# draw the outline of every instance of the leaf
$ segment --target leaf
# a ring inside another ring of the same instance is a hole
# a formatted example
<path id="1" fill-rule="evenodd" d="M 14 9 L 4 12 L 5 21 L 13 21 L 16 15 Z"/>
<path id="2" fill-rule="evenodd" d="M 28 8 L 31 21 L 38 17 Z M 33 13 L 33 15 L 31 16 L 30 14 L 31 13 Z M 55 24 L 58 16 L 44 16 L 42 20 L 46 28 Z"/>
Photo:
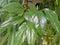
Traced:
<path id="1" fill-rule="evenodd" d="M 60 5 L 56 8 L 56 12 L 58 15 L 59 21 L 60 19 L 60 11 L 59 13 L 60 9 Z"/>
<path id="2" fill-rule="evenodd" d="M 60 31 L 60 27 L 57 15 L 54 11 L 47 9 L 45 9 L 43 10 L 46 15 L 47 19 L 51 22 L 51 24 L 55 30 L 59 33 Z"/>
<path id="3" fill-rule="evenodd" d="M 24 17 L 20 16 L 17 16 L 13 17 L 13 18 L 11 22 L 13 24 L 20 24 L 24 22 L 25 21 Z"/>
<path id="4" fill-rule="evenodd" d="M 5 27 L 11 23 L 9 22 L 13 19 L 12 18 L 11 16 L 7 21 L 3 22 L 0 26 L 1 28 Z"/>
<path id="5" fill-rule="evenodd" d="M 23 7 L 23 6 L 16 2 L 15 2 L 8 4 L 4 6 L 1 10 L 4 10 L 9 12 L 10 13 L 21 14 L 24 12 Z"/>
<path id="6" fill-rule="evenodd" d="M 17 33 L 16 31 L 16 37 L 15 35 L 16 39 L 15 42 L 16 40 L 16 44 L 14 45 L 22 45 L 22 44 L 25 40 L 26 34 L 25 36 L 26 26 L 24 22 L 18 29 Z M 24 37 L 24 38 L 23 39 L 23 37 Z"/>
<path id="7" fill-rule="evenodd" d="M 24 16 L 26 20 L 34 23 L 36 28 L 37 28 L 38 31 L 37 31 L 40 35 L 43 34 L 44 31 L 46 27 L 46 23 L 47 21 L 46 17 L 45 17 L 43 12 L 41 11 L 37 11 L 35 10 L 33 11 L 29 9 L 24 15 Z M 33 12 L 36 11 L 36 13 Z"/>
<path id="8" fill-rule="evenodd" d="M 11 17 L 6 21 L 2 23 L 0 27 L 5 27 L 11 24 L 11 25 L 15 24 L 19 24 L 24 21 L 24 18 L 19 16 L 15 16 L 17 17 Z"/>
<path id="9" fill-rule="evenodd" d="M 4 5 L 8 4 L 8 1 L 6 0 L 0 0 L 0 6 L 4 6 Z"/>
<path id="10" fill-rule="evenodd" d="M 52 44 L 56 44 L 55 43 L 59 45 L 60 36 L 59 33 L 55 33 L 57 34 L 53 37 Z"/>
<path id="11" fill-rule="evenodd" d="M 25 19 L 23 17 L 17 16 L 15 17 L 11 17 L 7 20 L 3 22 L 0 26 L 0 34 L 2 34 L 5 30 L 7 28 L 11 25 L 18 25 L 16 24 L 21 25 L 24 21 Z"/>
<path id="12" fill-rule="evenodd" d="M 34 45 L 35 41 L 36 35 L 34 31 L 34 24 L 29 22 L 26 22 L 22 24 L 19 28 L 18 32 L 16 33 L 16 37 L 17 41 L 16 45 L 19 44 L 17 45 L 22 45 L 26 38 L 27 38 L 28 44 L 33 45 Z M 31 26 L 32 24 L 32 28 Z"/>
<path id="13" fill-rule="evenodd" d="M 15 43 L 15 39 L 16 29 L 15 31 L 16 27 L 15 25 L 10 25 L 8 28 L 7 33 L 8 31 L 8 41 L 7 45 L 14 45 Z"/>
<path id="14" fill-rule="evenodd" d="M 26 33 L 27 39 L 29 45 L 34 45 L 36 38 L 37 33 L 35 31 L 38 31 L 34 29 L 36 28 L 35 27 L 34 23 L 30 22 L 27 22 L 26 26 L 27 25 Z"/>
<path id="15" fill-rule="evenodd" d="M 38 18 L 40 30 L 43 32 L 45 31 L 46 27 L 47 20 L 43 12 L 42 11 L 42 10 L 38 12 Z"/>
<path id="16" fill-rule="evenodd" d="M 32 11 L 35 15 L 38 11 L 35 6 L 34 4 L 29 3 L 28 5 L 28 9 L 30 9 L 30 11 Z"/>
<path id="17" fill-rule="evenodd" d="M 0 34 L 1 36 L 3 32 L 7 30 L 4 28 L 0 28 Z"/>
<path id="18" fill-rule="evenodd" d="M 0 6 L 2 6 L 2 7 L 12 2 L 18 2 L 18 0 L 0 0 Z"/>

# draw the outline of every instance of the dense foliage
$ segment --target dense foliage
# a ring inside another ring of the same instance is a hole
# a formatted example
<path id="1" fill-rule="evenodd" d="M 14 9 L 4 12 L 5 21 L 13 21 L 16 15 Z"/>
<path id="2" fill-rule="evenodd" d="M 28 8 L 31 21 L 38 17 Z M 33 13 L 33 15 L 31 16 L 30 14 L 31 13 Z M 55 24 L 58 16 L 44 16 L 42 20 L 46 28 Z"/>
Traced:
<path id="1" fill-rule="evenodd" d="M 59 11 L 60 11 L 59 7 L 60 7 L 59 3 L 60 1 L 58 0 L 45 0 L 41 1 L 43 0 L 40 0 L 36 1 L 38 0 L 32 1 L 34 0 L 30 1 L 24 0 L 17 1 L 19 0 L 0 0 L 0 45 L 45 45 L 43 44 L 48 45 L 60 45 L 60 23 L 59 19 L 60 21 L 60 16 L 58 15 L 60 15 Z"/>

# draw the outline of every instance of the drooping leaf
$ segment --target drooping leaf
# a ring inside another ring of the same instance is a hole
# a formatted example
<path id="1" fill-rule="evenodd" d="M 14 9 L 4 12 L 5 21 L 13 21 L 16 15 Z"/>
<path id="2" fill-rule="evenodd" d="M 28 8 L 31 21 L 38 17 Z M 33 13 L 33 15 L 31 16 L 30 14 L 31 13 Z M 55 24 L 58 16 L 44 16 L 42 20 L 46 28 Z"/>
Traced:
<path id="1" fill-rule="evenodd" d="M 7 20 L 3 22 L 0 26 L 0 34 L 2 34 L 5 30 L 7 28 L 11 25 L 17 25 L 18 24 L 19 25 L 23 23 L 25 19 L 22 17 L 19 16 L 15 17 L 11 17 Z"/>
<path id="2" fill-rule="evenodd" d="M 26 38 L 25 31 L 26 31 L 26 26 L 24 22 L 21 26 L 19 26 L 18 31 L 16 32 L 16 36 L 15 37 L 16 38 L 15 41 L 18 41 L 15 43 L 15 45 L 22 45 L 22 43 L 26 40 L 24 38 Z M 25 37 L 23 38 L 23 37 Z"/>
<path id="3" fill-rule="evenodd" d="M 7 45 L 14 45 L 15 43 L 15 39 L 16 29 L 16 25 L 10 25 L 8 28 L 7 32 L 8 34 L 8 38 L 7 42 L 8 40 Z"/>
<path id="4" fill-rule="evenodd" d="M 56 31 L 59 32 L 60 32 L 60 28 L 59 21 L 57 15 L 54 11 L 48 9 L 44 9 L 44 11 L 48 20 L 52 23 L 51 24 Z"/>
<path id="5" fill-rule="evenodd" d="M 39 11 L 38 14 L 39 21 L 38 19 L 39 23 L 39 25 L 41 31 L 42 29 L 43 33 L 46 28 L 47 19 L 46 18 L 43 12 L 41 11 Z"/>
<path id="6" fill-rule="evenodd" d="M 34 23 L 36 28 L 37 28 L 38 31 L 36 31 L 40 34 L 43 34 L 44 29 L 45 31 L 46 25 L 47 20 L 43 12 L 41 11 L 35 11 L 37 10 L 32 11 L 32 9 L 29 9 L 25 14 L 24 16 L 26 20 Z M 35 12 L 37 13 L 34 13 Z"/>
<path id="7" fill-rule="evenodd" d="M 23 44 L 23 43 L 27 37 L 27 41 L 29 45 L 34 45 L 36 37 L 36 35 L 34 29 L 34 25 L 31 21 L 31 24 L 30 22 L 26 22 L 22 24 L 19 28 L 18 32 L 16 33 L 16 37 L 17 41 L 16 45 L 18 44 L 19 45 Z M 32 28 L 31 26 L 32 24 Z"/>

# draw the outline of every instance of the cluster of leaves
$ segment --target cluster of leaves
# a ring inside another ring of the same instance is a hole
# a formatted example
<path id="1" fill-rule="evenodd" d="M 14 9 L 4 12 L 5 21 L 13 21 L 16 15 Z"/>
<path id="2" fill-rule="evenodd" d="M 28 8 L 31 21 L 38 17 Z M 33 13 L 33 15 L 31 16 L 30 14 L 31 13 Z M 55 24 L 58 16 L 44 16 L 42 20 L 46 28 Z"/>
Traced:
<path id="1" fill-rule="evenodd" d="M 9 3 L 7 4 L 3 4 L 5 5 L 1 7 L 0 10 L 0 45 L 43 45 L 43 39 L 45 39 L 46 40 L 48 45 L 60 45 L 60 35 L 59 37 L 60 31 L 60 22 L 59 22 L 57 14 L 55 13 L 56 12 L 46 8 L 39 11 L 37 10 L 34 4 L 29 3 L 28 6 L 29 7 L 25 12 L 23 6 L 16 1 L 16 2 Z"/>

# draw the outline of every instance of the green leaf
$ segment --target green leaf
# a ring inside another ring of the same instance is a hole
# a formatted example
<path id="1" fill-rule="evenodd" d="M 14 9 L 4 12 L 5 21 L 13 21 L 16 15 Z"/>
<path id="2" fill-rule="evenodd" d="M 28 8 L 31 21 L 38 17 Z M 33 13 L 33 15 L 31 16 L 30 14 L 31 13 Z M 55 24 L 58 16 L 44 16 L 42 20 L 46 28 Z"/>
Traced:
<path id="1" fill-rule="evenodd" d="M 17 16 L 13 17 L 13 18 L 11 22 L 13 24 L 20 24 L 24 22 L 25 21 L 24 17 L 20 16 Z"/>
<path id="2" fill-rule="evenodd" d="M 22 24 L 19 28 L 18 32 L 16 33 L 16 37 L 17 41 L 16 45 L 19 44 L 17 45 L 22 45 L 26 38 L 27 38 L 28 44 L 30 45 L 34 45 L 36 37 L 36 35 L 34 31 L 35 29 L 34 28 L 34 24 L 31 22 L 26 22 Z M 31 26 L 32 24 L 32 28 Z"/>
<path id="3" fill-rule="evenodd" d="M 45 31 L 46 27 L 47 20 L 43 12 L 41 11 L 39 11 L 38 14 L 38 18 L 40 30 L 43 32 Z"/>
<path id="4" fill-rule="evenodd" d="M 10 26 L 9 26 L 7 31 L 8 33 L 8 41 L 7 45 L 14 45 L 15 43 L 15 36 L 16 32 L 15 28 L 16 30 L 16 25 L 12 25 Z"/>
<path id="5" fill-rule="evenodd" d="M 17 32 L 16 33 L 16 37 L 15 35 L 16 39 L 15 41 L 16 41 L 15 45 L 23 45 L 21 44 L 25 41 L 26 35 L 25 34 L 26 28 L 26 24 L 24 23 L 20 26 L 19 27 Z"/>
<path id="6" fill-rule="evenodd" d="M 11 17 L 7 20 L 3 22 L 0 26 L 0 27 L 4 28 L 2 27 L 6 27 L 11 24 L 11 25 L 15 24 L 19 24 L 24 21 L 24 18 L 19 16 L 15 16 L 17 17 Z"/>
<path id="7" fill-rule="evenodd" d="M 9 19 L 1 24 L 0 27 L 1 28 L 5 27 L 9 25 L 11 20 L 12 20 L 12 17 L 9 18 Z"/>
<path id="8" fill-rule="evenodd" d="M 11 17 L 7 20 L 3 22 L 0 26 L 0 34 L 2 34 L 5 30 L 7 28 L 11 25 L 18 25 L 16 24 L 21 25 L 24 21 L 25 19 L 23 17 L 17 16 L 15 17 Z"/>
<path id="9" fill-rule="evenodd" d="M 34 4 L 30 3 L 28 5 L 28 9 L 35 14 L 38 12 L 38 11 L 35 6 Z"/>
<path id="10" fill-rule="evenodd" d="M 36 38 L 37 33 L 34 31 L 38 31 L 35 29 L 35 27 L 34 23 L 30 22 L 27 22 L 26 26 L 27 25 L 26 33 L 27 39 L 29 45 L 34 45 Z"/>
<path id="11" fill-rule="evenodd" d="M 0 0 L 0 6 L 2 6 L 2 7 L 12 2 L 18 2 L 18 0 Z"/>
<path id="12" fill-rule="evenodd" d="M 43 34 L 45 29 L 46 29 L 46 24 L 47 20 L 46 17 L 45 17 L 43 12 L 41 11 L 36 11 L 36 10 L 32 11 L 32 8 L 30 11 L 30 9 L 27 11 L 26 12 L 24 15 L 25 19 L 30 22 L 33 22 L 34 23 L 36 28 L 37 28 L 38 31 L 37 31 L 41 36 Z M 35 11 L 37 12 L 35 13 L 34 14 Z"/>
<path id="13" fill-rule="evenodd" d="M 1 36 L 3 32 L 6 31 L 6 28 L 1 28 L 0 26 L 0 34 Z"/>
<path id="14" fill-rule="evenodd" d="M 4 5 L 8 4 L 8 0 L 0 0 L 0 6 L 4 6 Z"/>
<path id="15" fill-rule="evenodd" d="M 15 2 L 8 4 L 4 6 L 1 10 L 4 10 L 9 12 L 10 13 L 21 14 L 24 12 L 23 7 L 23 6 L 16 2 Z"/>
<path id="16" fill-rule="evenodd" d="M 45 9 L 43 10 L 46 15 L 47 19 L 51 22 L 51 24 L 56 31 L 59 32 L 60 32 L 60 26 L 57 15 L 54 11 L 47 9 Z"/>

